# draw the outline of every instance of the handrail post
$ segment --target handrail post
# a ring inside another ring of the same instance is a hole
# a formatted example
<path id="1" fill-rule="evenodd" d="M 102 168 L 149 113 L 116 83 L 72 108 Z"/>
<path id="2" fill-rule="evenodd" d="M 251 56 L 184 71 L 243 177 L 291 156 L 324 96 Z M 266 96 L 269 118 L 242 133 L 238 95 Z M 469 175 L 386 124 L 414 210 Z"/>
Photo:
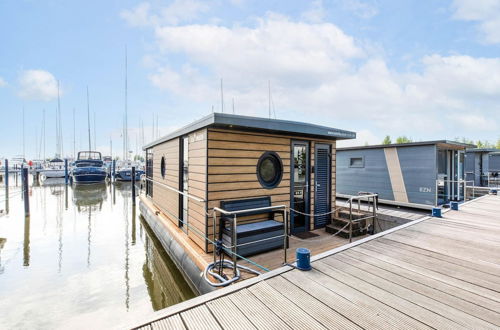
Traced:
<path id="1" fill-rule="evenodd" d="M 349 242 L 352 242 L 352 199 L 349 200 L 350 204 L 350 217 L 349 221 L 350 219 L 349 228 Z"/>
<path id="2" fill-rule="evenodd" d="M 288 234 L 288 220 L 287 211 L 286 207 L 285 207 L 283 215 L 284 227 L 284 264 L 288 263 L 287 262 L 287 252 Z"/>
<path id="3" fill-rule="evenodd" d="M 216 216 L 217 218 L 216 212 L 217 211 L 213 210 L 213 242 L 216 242 Z M 216 262 L 216 247 L 214 244 L 213 249 L 214 265 Z"/>
<path id="4" fill-rule="evenodd" d="M 233 254 L 232 259 L 233 257 L 233 277 L 236 277 L 237 273 L 237 216 L 235 213 L 233 221 Z"/>

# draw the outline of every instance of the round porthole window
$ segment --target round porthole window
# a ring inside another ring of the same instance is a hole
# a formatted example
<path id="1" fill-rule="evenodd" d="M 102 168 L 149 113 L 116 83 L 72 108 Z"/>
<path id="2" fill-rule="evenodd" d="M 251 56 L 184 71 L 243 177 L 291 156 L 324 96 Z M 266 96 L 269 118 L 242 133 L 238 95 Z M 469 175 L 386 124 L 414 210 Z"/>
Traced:
<path id="1" fill-rule="evenodd" d="M 161 159 L 160 169 L 162 178 L 165 178 L 166 172 L 166 163 L 165 158 L 163 155 Z"/>
<path id="2" fill-rule="evenodd" d="M 279 185 L 281 181 L 283 172 L 283 167 L 282 162 L 278 154 L 274 152 L 265 152 L 260 158 L 257 165 L 257 176 L 260 183 L 263 187 L 269 189 L 274 188 Z"/>

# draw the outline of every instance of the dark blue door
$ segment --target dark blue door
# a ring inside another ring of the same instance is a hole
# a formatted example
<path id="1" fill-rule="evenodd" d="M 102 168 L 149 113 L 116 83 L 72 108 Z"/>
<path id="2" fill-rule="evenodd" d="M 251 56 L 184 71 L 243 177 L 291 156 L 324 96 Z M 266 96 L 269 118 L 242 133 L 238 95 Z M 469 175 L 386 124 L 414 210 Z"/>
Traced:
<path id="1" fill-rule="evenodd" d="M 331 146 L 326 144 L 315 144 L 315 160 L 314 173 L 315 188 L 314 212 L 316 215 L 314 221 L 314 229 L 326 226 L 329 222 L 331 215 L 326 213 L 330 212 L 331 208 L 331 162 L 330 160 Z M 318 215 L 323 213 L 324 215 Z"/>

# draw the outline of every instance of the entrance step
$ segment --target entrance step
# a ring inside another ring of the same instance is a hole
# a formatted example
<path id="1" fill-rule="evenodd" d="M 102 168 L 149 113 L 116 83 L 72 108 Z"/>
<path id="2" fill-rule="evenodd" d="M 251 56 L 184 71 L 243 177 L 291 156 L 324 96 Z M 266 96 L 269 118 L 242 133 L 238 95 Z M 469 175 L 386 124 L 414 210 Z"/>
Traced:
<path id="1" fill-rule="evenodd" d="M 349 238 L 349 227 L 342 229 L 345 225 L 345 224 L 341 226 L 333 224 L 328 224 L 330 225 L 326 225 L 325 229 L 327 233 L 334 234 L 338 232 L 339 232 L 337 235 L 344 238 Z M 352 238 L 353 237 L 355 237 L 363 235 L 365 233 L 360 229 L 362 228 L 355 229 L 353 228 Z"/>
<path id="2" fill-rule="evenodd" d="M 350 214 L 349 210 L 348 210 L 343 209 L 338 211 L 338 217 L 341 218 L 349 220 L 350 218 Z M 366 216 L 366 214 L 364 213 L 353 210 L 352 213 L 352 218 L 353 220 L 361 218 Z"/>

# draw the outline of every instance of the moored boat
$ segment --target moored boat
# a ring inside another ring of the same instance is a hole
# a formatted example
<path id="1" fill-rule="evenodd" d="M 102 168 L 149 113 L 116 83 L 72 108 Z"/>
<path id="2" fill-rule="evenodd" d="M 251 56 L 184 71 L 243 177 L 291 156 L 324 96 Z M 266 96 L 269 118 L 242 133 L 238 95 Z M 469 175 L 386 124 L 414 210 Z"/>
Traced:
<path id="1" fill-rule="evenodd" d="M 53 158 L 46 166 L 45 165 L 41 171 L 40 169 L 40 173 L 43 179 L 50 178 L 60 178 L 65 177 L 65 167 L 64 162 L 63 160 L 58 158 Z"/>
<path id="2" fill-rule="evenodd" d="M 94 151 L 82 151 L 78 153 L 78 158 L 75 162 L 74 167 L 72 171 L 72 176 L 73 180 L 76 184 L 99 183 L 104 182 L 107 176 L 107 172 L 105 167 L 101 158 L 101 153 Z"/>

